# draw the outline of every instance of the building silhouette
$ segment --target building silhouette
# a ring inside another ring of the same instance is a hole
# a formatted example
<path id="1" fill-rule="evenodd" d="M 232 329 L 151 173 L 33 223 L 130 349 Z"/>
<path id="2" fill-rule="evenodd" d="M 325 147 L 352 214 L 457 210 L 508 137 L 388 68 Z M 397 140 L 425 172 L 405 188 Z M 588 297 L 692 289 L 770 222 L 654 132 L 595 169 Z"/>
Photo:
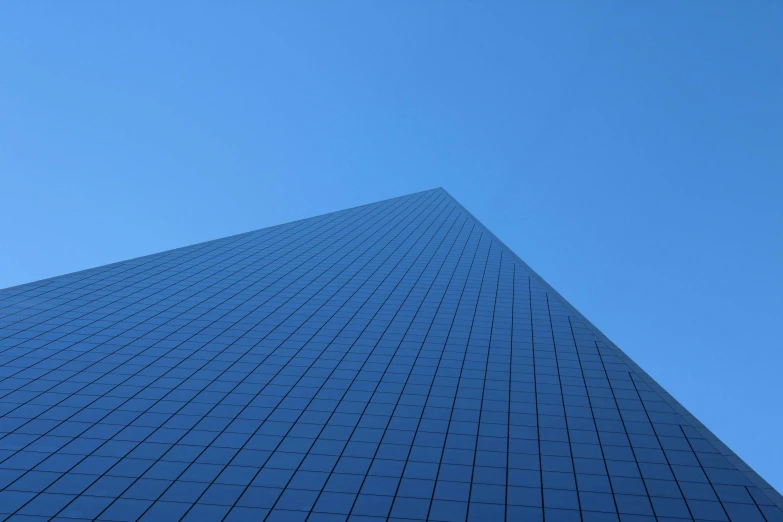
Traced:
<path id="1" fill-rule="evenodd" d="M 782 522 L 782 497 L 765 482 L 444 190 L 436 189 L 2 290 L 0 294 L 0 515 L 10 520 L 375 521 L 379 520 L 602 522 L 709 521 Z"/>

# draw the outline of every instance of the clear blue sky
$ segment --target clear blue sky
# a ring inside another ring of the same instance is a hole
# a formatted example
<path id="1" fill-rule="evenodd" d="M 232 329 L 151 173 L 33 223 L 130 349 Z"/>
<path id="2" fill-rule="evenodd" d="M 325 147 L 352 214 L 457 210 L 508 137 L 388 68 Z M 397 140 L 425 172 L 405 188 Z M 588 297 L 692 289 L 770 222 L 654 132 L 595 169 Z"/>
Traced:
<path id="1" fill-rule="evenodd" d="M 783 3 L 775 1 L 536 2 L 356 1 L 332 2 L 54 2 L 5 2 L 0 17 L 0 288 L 439 186 L 447 189 L 775 487 L 783 489 L 783 47 Z"/>

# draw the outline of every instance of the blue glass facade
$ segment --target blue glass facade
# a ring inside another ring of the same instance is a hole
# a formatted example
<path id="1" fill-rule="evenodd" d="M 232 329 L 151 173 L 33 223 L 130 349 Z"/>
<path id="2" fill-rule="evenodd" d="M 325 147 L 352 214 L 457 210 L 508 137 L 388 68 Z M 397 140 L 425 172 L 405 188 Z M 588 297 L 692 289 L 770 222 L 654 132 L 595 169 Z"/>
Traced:
<path id="1" fill-rule="evenodd" d="M 783 522 L 782 498 L 450 196 L 437 189 L 3 290 L 0 298 L 0 520 L 369 521 L 386 520 L 600 522 L 708 521 Z"/>

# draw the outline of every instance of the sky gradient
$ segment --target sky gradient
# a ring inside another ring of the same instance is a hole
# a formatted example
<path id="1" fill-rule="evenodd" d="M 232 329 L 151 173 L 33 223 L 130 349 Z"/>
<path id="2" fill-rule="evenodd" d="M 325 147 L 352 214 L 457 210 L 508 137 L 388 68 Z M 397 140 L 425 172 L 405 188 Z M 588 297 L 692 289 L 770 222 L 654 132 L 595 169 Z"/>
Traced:
<path id="1" fill-rule="evenodd" d="M 0 288 L 440 186 L 446 189 L 778 490 L 783 489 L 783 354 L 780 327 L 783 310 L 783 97 L 783 5 L 778 2 L 517 2 L 477 3 L 433 2 L 114 2 L 15 2 L 4 5 L 0 25 L 0 175 L 3 197 L 0 214 Z"/>

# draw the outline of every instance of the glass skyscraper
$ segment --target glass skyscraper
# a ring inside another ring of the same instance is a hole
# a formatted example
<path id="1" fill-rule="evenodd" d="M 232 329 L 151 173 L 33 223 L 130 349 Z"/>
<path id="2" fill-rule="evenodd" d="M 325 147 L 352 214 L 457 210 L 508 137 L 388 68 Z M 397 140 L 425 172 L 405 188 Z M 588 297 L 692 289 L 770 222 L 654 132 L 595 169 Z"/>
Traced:
<path id="1" fill-rule="evenodd" d="M 196 521 L 415 521 L 678 522 L 684 521 L 783 522 L 782 497 L 746 465 L 445 191 L 437 189 L 19 286 L 0 291 L 0 520 Z"/>

